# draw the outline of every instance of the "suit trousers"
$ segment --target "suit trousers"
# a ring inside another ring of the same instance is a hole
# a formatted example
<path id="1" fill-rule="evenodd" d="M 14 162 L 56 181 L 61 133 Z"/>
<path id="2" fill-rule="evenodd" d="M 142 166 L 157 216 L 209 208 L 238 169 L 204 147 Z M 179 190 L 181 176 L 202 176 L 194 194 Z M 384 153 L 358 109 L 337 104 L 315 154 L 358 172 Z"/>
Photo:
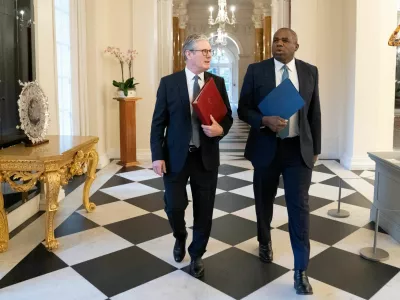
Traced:
<path id="1" fill-rule="evenodd" d="M 188 249 L 188 251 L 192 259 L 200 258 L 206 250 L 211 230 L 213 213 L 218 175 L 218 168 L 210 171 L 205 169 L 202 162 L 201 152 L 200 149 L 194 152 L 189 152 L 183 169 L 179 172 L 174 173 L 168 172 L 163 176 L 165 188 L 164 200 L 165 202 L 165 210 L 175 238 L 181 240 L 185 239 L 187 234 L 186 225 L 184 218 L 185 214 L 185 210 L 188 205 L 188 199 L 186 187 L 190 177 L 190 184 L 193 200 L 193 215 L 194 219 L 193 232 L 193 240 Z"/>
<path id="2" fill-rule="evenodd" d="M 271 241 L 271 223 L 273 216 L 273 206 L 279 183 L 281 173 L 283 178 L 286 202 L 289 220 L 289 229 L 290 239 L 294 256 L 295 265 L 294 266 L 295 270 L 306 270 L 308 266 L 310 250 L 309 233 L 309 195 L 308 193 L 311 182 L 312 170 L 304 162 L 301 154 L 299 137 L 282 139 L 277 138 L 277 146 L 275 156 L 271 163 L 268 167 L 255 168 L 253 185 L 254 190 L 257 221 L 258 239 L 259 243 L 264 245 Z"/>

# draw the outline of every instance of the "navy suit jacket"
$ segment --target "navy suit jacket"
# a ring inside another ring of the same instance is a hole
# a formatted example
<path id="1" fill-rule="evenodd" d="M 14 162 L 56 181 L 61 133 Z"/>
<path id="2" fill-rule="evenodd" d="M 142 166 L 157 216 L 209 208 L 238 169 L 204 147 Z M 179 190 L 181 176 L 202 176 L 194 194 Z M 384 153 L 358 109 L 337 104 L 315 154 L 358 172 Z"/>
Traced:
<path id="1" fill-rule="evenodd" d="M 276 149 L 276 133 L 271 130 L 267 127 L 261 129 L 263 116 L 258 108 L 259 102 L 276 87 L 275 66 L 273 58 L 249 65 L 243 84 L 239 101 L 238 112 L 239 118 L 252 126 L 251 127 L 245 151 L 245 157 L 252 162 L 254 167 L 267 167 L 274 158 Z M 319 155 L 321 151 L 321 119 L 320 104 L 318 82 L 318 68 L 300 60 L 296 59 L 295 62 L 298 75 L 299 85 L 299 92 L 305 102 L 304 107 L 299 110 L 299 116 L 298 120 L 301 152 L 304 162 L 309 168 L 313 168 L 313 159 L 314 155 Z"/>
<path id="2" fill-rule="evenodd" d="M 190 107 L 189 95 L 185 70 L 166 76 L 161 79 L 157 94 L 157 98 L 153 115 L 151 129 L 150 142 L 153 161 L 158 160 L 166 160 L 167 172 L 179 172 L 183 167 L 187 158 L 192 131 Z M 201 145 L 200 149 L 204 166 L 206 170 L 212 170 L 219 167 L 220 163 L 219 142 L 221 137 L 208 138 L 205 134 L 200 126 L 200 139 Z M 223 120 L 219 123 L 222 127 L 224 131 L 224 135 L 228 134 L 233 122 L 232 113 L 225 85 L 223 78 L 207 72 L 204 72 L 204 80 L 206 81 L 212 76 L 227 108 L 227 113 Z"/>

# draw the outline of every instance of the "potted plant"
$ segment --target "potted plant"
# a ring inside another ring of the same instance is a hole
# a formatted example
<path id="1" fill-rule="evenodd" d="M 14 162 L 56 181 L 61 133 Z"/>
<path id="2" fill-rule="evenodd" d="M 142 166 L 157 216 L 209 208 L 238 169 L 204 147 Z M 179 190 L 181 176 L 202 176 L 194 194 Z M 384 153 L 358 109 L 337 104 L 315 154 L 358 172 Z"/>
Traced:
<path id="1" fill-rule="evenodd" d="M 117 87 L 117 97 L 123 98 L 126 97 L 136 97 L 136 85 L 140 83 L 135 82 L 135 78 L 132 75 L 132 64 L 138 53 L 134 50 L 129 49 L 126 55 L 120 51 L 120 48 L 112 47 L 106 47 L 105 53 L 111 54 L 117 58 L 120 64 L 121 69 L 122 81 L 119 82 L 113 79 L 113 86 Z M 124 78 L 124 68 L 125 62 L 128 66 L 129 73 L 129 77 L 126 81 Z"/>

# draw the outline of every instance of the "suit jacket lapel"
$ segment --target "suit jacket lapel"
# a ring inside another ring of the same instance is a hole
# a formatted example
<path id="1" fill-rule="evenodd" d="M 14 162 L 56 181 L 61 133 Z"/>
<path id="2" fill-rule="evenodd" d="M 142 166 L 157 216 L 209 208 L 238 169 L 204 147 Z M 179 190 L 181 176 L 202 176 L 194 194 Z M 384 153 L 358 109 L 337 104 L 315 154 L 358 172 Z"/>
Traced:
<path id="1" fill-rule="evenodd" d="M 306 89 L 306 85 L 305 87 L 307 76 L 306 78 L 307 74 L 304 69 L 302 64 L 296 59 L 295 61 L 298 78 L 299 86 L 299 92 L 303 99 L 306 99 L 305 95 Z M 299 111 L 299 115 L 298 122 L 300 126 L 300 121 L 303 117 L 304 111 L 303 112 L 304 106 L 302 110 L 301 108 Z"/>
<path id="2" fill-rule="evenodd" d="M 190 115 L 190 106 L 189 95 L 185 70 L 183 70 L 178 74 L 179 76 L 179 80 L 178 84 L 179 90 L 179 97 L 185 110 L 186 110 L 189 115 Z"/>

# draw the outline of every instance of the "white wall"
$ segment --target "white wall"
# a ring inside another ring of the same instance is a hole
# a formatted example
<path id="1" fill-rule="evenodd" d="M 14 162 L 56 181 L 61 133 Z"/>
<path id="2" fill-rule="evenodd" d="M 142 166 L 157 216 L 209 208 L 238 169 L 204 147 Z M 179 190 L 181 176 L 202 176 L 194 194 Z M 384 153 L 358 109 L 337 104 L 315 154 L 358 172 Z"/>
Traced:
<path id="1" fill-rule="evenodd" d="M 34 0 L 35 38 L 35 44 L 36 78 L 39 84 L 48 98 L 49 104 L 50 124 L 48 132 L 49 135 L 59 135 L 58 111 L 57 94 L 56 56 L 55 44 L 53 0 Z"/>
<path id="2" fill-rule="evenodd" d="M 322 127 L 323 133 L 321 158 L 339 158 L 346 167 L 354 169 L 373 166 L 372 161 L 368 159 L 367 152 L 381 150 L 391 150 L 393 145 L 394 87 L 393 83 L 395 76 L 395 49 L 387 46 L 387 41 L 397 22 L 396 11 L 396 0 L 305 0 L 292 2 L 292 27 L 299 35 L 300 48 L 296 56 L 316 65 L 320 72 L 320 91 L 322 110 Z"/>

